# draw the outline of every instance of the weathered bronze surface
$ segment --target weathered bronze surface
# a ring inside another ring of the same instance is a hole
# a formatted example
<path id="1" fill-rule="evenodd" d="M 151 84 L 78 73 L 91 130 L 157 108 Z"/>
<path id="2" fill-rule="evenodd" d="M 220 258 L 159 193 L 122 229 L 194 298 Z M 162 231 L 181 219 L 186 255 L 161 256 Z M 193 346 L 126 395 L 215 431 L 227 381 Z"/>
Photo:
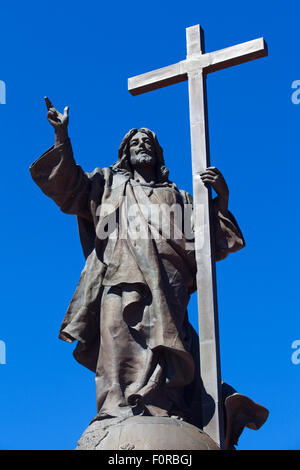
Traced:
<path id="1" fill-rule="evenodd" d="M 86 173 L 75 162 L 67 130 L 68 122 L 68 107 L 60 114 L 46 97 L 49 121 L 55 129 L 55 144 L 29 167 L 32 177 L 45 194 L 54 200 L 63 212 L 77 216 L 81 241 L 86 260 L 78 285 L 61 326 L 59 337 L 68 342 L 78 341 L 73 354 L 78 362 L 96 373 L 97 415 L 94 422 L 115 418 L 127 420 L 133 417 L 153 417 L 177 419 L 198 427 L 202 426 L 200 400 L 202 386 L 199 371 L 199 338 L 188 320 L 187 307 L 190 296 L 196 289 L 196 265 L 193 245 L 192 208 L 192 197 L 169 180 L 169 173 L 164 162 L 163 151 L 154 133 L 148 129 L 131 129 L 120 144 L 117 163 L 108 168 L 97 168 L 91 173 Z M 218 194 L 213 203 L 215 252 L 218 260 L 244 247 L 244 239 L 235 219 L 227 208 L 229 193 L 227 185 L 220 171 L 212 167 L 205 170 L 200 177 L 205 185 L 211 185 Z M 184 217 L 180 222 L 167 210 L 171 207 L 179 207 L 188 220 L 187 229 L 183 230 Z M 158 218 L 149 217 L 148 208 L 154 209 Z M 166 225 L 172 230 L 165 234 Z"/>
<path id="2" fill-rule="evenodd" d="M 136 416 L 127 419 L 113 418 L 101 421 L 95 421 L 85 430 L 78 443 L 77 450 L 172 450 L 176 451 L 181 450 L 220 450 L 216 444 L 208 435 L 198 428 L 182 420 L 175 418 L 161 417 L 150 417 Z"/>

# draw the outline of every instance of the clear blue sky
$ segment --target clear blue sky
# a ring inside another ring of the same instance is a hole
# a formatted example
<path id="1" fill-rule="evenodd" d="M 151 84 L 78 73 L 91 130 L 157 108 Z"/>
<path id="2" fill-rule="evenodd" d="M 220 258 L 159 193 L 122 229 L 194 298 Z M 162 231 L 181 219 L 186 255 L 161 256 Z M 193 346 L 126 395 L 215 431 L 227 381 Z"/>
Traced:
<path id="1" fill-rule="evenodd" d="M 231 191 L 230 206 L 243 231 L 248 246 L 217 265 L 218 291 L 223 379 L 271 410 L 269 420 L 260 431 L 246 430 L 240 441 L 239 449 L 300 449 L 299 406 L 300 366 L 292 363 L 292 342 L 299 339 L 299 191 L 300 147 L 299 140 L 300 106 L 291 103 L 292 82 L 300 78 L 299 43 L 299 2 L 243 2 L 156 0 L 150 2 L 42 1 L 24 2 L 2 2 L 0 35 L 1 53 L 0 79 L 7 85 L 7 104 L 0 106 L 1 202 L 1 293 L 0 339 L 6 343 L 7 363 L 0 365 L 0 449 L 71 449 L 96 412 L 94 376 L 72 358 L 73 346 L 58 340 L 58 330 L 84 264 L 84 260 L 77 234 L 75 217 L 62 214 L 52 201 L 44 196 L 31 179 L 28 166 L 53 144 L 53 132 L 47 121 L 43 96 L 48 95 L 59 109 L 70 106 L 70 134 L 77 162 L 87 171 L 115 162 L 120 141 L 129 128 L 146 126 L 157 132 L 172 179 L 183 189 L 192 192 L 187 82 L 133 98 L 126 89 L 128 77 L 183 60 L 185 56 L 185 27 L 200 23 L 205 31 L 207 52 L 264 36 L 269 46 L 269 57 L 211 74 L 208 78 L 209 125 L 212 163 L 224 173 Z M 190 319 L 196 325 L 196 299 L 192 298 L 189 309 Z"/>

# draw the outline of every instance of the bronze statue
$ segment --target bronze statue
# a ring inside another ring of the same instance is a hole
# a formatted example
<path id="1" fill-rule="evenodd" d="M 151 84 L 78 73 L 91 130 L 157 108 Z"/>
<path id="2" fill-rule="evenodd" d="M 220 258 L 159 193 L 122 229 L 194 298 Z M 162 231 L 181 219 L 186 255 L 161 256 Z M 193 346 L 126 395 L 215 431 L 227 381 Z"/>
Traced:
<path id="1" fill-rule="evenodd" d="M 55 145 L 30 166 L 32 178 L 45 194 L 54 200 L 63 212 L 77 216 L 80 237 L 86 263 L 60 330 L 59 337 L 66 342 L 78 341 L 73 354 L 77 361 L 96 373 L 97 421 L 112 418 L 126 418 L 137 415 L 166 417 L 175 416 L 201 428 L 201 418 L 199 402 L 201 379 L 197 372 L 199 365 L 198 337 L 188 320 L 187 307 L 190 296 L 196 289 L 196 267 L 193 247 L 191 211 L 185 210 L 192 207 L 192 197 L 169 180 L 169 172 L 165 165 L 163 152 L 154 133 L 148 129 L 131 129 L 123 139 L 118 152 L 118 161 L 109 168 L 97 168 L 91 173 L 86 173 L 75 162 L 68 133 L 68 106 L 61 115 L 52 105 L 49 99 L 45 98 L 48 111 L 48 120 L 55 130 Z M 244 239 L 235 219 L 228 209 L 229 190 L 223 176 L 215 167 L 210 167 L 201 176 L 203 182 L 215 189 L 217 196 L 214 200 L 214 235 L 216 259 L 222 261 L 228 254 L 245 247 Z M 158 224 L 144 212 L 150 205 L 169 224 L 171 235 L 166 237 Z M 252 417 L 242 419 L 242 427 L 256 420 L 255 413 L 260 414 L 260 426 L 266 418 L 264 410 L 252 401 Z M 187 230 L 183 230 L 184 218 L 181 227 L 167 209 L 172 206 L 179 208 L 184 217 L 189 217 Z M 232 437 L 235 417 L 231 397 L 230 420 Z M 238 439 L 227 436 L 227 448 L 232 448 Z M 137 228 L 144 236 L 136 238 Z M 234 397 L 234 391 L 226 396 Z"/>

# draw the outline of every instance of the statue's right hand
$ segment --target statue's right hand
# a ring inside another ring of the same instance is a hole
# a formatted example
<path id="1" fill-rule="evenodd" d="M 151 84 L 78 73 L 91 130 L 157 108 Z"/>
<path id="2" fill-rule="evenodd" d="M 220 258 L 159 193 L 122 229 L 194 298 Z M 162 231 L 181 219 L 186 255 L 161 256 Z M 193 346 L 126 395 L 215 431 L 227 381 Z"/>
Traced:
<path id="1" fill-rule="evenodd" d="M 67 105 L 64 109 L 64 113 L 63 114 L 56 110 L 53 106 L 51 102 L 48 97 L 45 97 L 45 102 L 48 110 L 47 117 L 47 118 L 50 123 L 54 128 L 56 132 L 62 133 L 66 133 L 69 119 L 69 108 Z"/>
<path id="2" fill-rule="evenodd" d="M 67 129 L 69 120 L 69 108 L 67 105 L 64 109 L 64 113 L 63 114 L 57 111 L 53 106 L 51 102 L 48 97 L 45 97 L 45 102 L 48 110 L 47 117 L 48 120 L 55 130 L 55 147 L 65 142 L 68 137 L 68 133 Z"/>

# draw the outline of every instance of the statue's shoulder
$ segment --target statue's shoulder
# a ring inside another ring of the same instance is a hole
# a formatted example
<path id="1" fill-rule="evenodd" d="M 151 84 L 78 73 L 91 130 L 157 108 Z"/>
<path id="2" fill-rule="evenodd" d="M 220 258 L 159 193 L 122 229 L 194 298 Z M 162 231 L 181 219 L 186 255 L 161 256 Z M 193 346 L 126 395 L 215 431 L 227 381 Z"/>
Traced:
<path id="1" fill-rule="evenodd" d="M 193 196 L 189 193 L 187 191 L 180 189 L 182 190 L 179 190 L 180 193 L 182 197 L 184 204 L 193 204 Z"/>
<path id="2" fill-rule="evenodd" d="M 102 180 L 103 184 L 104 184 L 113 188 L 119 186 L 125 182 L 129 179 L 129 176 L 127 172 L 122 172 L 113 170 L 111 167 L 105 167 L 103 168 L 96 168 L 90 173 L 86 173 L 89 179 L 93 181 L 100 179 Z"/>
<path id="3" fill-rule="evenodd" d="M 108 171 L 109 179 L 112 189 L 116 188 L 124 184 L 129 178 L 130 180 L 130 176 L 129 172 L 120 170 L 117 171 L 110 167 L 111 168 L 104 169 Z"/>

